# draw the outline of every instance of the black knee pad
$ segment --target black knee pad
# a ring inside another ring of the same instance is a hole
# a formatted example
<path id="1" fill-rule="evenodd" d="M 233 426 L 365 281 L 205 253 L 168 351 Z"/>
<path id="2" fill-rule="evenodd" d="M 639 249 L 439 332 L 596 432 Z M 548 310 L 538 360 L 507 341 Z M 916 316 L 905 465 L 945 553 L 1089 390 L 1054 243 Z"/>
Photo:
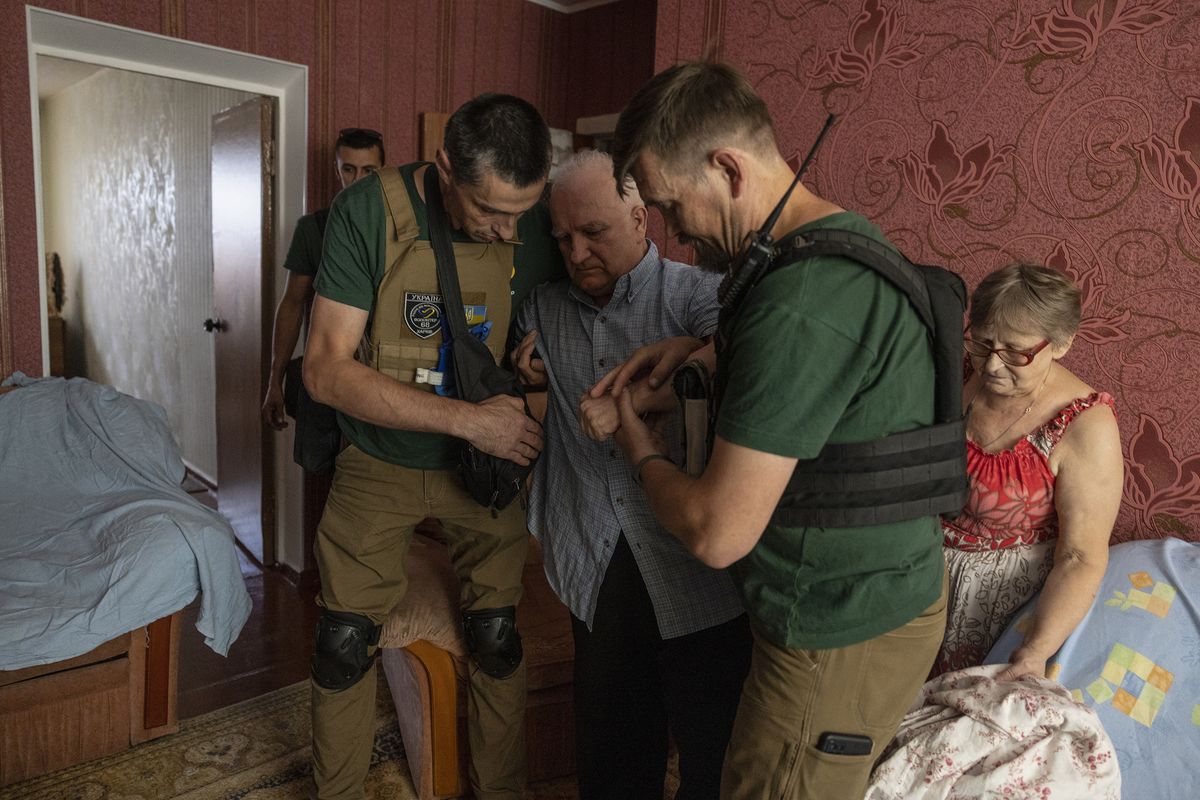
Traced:
<path id="1" fill-rule="evenodd" d="M 468 649 L 479 668 L 486 674 L 495 678 L 507 678 L 515 672 L 521 661 L 523 654 L 521 639 L 515 625 L 515 607 L 509 606 L 503 608 L 463 612 L 463 626 Z"/>
<path id="2" fill-rule="evenodd" d="M 316 648 L 311 664 L 311 676 L 318 686 L 333 691 L 341 691 L 349 688 L 360 681 L 370 667 L 375 656 L 368 655 L 368 649 L 378 643 L 382 626 L 374 624 L 365 616 L 349 612 L 339 612 L 326 609 L 322 611 L 316 627 Z"/>

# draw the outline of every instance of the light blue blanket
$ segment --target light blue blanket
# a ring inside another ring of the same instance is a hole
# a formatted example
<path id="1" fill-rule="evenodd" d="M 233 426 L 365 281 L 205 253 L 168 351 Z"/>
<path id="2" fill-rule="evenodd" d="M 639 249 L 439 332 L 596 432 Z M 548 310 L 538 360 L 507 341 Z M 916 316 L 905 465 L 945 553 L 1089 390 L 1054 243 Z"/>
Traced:
<path id="1" fill-rule="evenodd" d="M 1095 710 L 1112 741 L 1121 768 L 1123 800 L 1168 800 L 1197 798 L 1195 760 L 1200 748 L 1200 543 L 1169 539 L 1129 542 L 1110 547 L 1108 568 L 1093 607 L 1049 663 L 1049 674 L 1061 682 L 1077 701 Z M 1036 595 L 1001 635 L 985 663 L 1004 663 L 1020 643 L 1038 599 Z"/>
<path id="2" fill-rule="evenodd" d="M 17 372 L 4 384 L 24 387 L 0 396 L 0 670 L 10 670 L 57 661 L 86 653 L 106 641 L 179 610 L 203 592 L 196 626 L 212 650 L 225 655 L 246 621 L 251 607 L 234 547 L 232 530 L 222 516 L 196 502 L 180 487 L 185 471 L 162 408 L 84 379 L 30 379 Z"/>

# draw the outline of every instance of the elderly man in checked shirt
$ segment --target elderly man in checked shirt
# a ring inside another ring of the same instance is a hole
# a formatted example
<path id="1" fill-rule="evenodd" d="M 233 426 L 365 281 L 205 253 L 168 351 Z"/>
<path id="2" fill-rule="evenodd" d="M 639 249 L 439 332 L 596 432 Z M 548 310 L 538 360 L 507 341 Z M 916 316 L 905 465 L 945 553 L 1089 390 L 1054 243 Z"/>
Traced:
<path id="1" fill-rule="evenodd" d="M 661 528 L 611 436 L 619 422 L 613 398 L 587 399 L 587 389 L 640 346 L 669 337 L 707 337 L 717 328 L 716 290 L 721 276 L 661 258 L 655 244 L 646 239 L 647 211 L 631 182 L 625 199 L 619 197 L 609 156 L 587 150 L 563 164 L 550 192 L 553 232 L 565 259 L 570 280 L 538 287 L 524 305 L 513 330 L 520 340 L 511 359 L 528 386 L 546 386 L 545 448 L 535 470 L 528 516 L 529 528 L 542 543 L 547 580 L 571 612 L 575 645 L 574 677 L 577 771 L 581 800 L 662 800 L 669 732 L 679 754 L 680 786 L 676 800 L 717 800 L 723 759 L 749 663 L 751 640 L 747 620 L 729 575 L 701 564 Z M 668 391 L 635 387 L 635 401 L 644 411 L 674 407 Z"/>

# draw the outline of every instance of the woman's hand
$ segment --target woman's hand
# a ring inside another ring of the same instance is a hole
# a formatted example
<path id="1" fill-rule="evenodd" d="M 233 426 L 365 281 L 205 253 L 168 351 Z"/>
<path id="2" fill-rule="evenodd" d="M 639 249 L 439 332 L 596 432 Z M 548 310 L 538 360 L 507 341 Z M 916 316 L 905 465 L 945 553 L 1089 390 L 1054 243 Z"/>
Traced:
<path id="1" fill-rule="evenodd" d="M 1013 653 L 1011 661 L 1008 667 L 998 674 L 996 679 L 1006 681 L 1019 679 L 1027 675 L 1032 675 L 1039 678 L 1047 677 L 1046 672 L 1047 668 L 1046 663 L 1048 658 L 1040 656 L 1023 645 Z"/>
<path id="2" fill-rule="evenodd" d="M 606 393 L 618 396 L 626 386 L 643 372 L 649 370 L 646 382 L 650 389 L 656 389 L 665 383 L 679 366 L 696 350 L 704 346 L 703 340 L 687 336 L 667 338 L 636 349 L 625 362 L 608 373 L 589 390 L 592 397 L 599 397 Z"/>

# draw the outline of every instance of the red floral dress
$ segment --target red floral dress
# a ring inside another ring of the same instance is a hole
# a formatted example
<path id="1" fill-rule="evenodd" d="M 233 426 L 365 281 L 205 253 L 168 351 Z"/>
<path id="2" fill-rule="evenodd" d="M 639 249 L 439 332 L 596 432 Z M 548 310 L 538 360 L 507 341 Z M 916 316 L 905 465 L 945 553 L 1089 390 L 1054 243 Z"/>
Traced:
<path id="1" fill-rule="evenodd" d="M 1074 400 L 1043 425 L 1006 450 L 990 454 L 968 439 L 967 467 L 970 478 L 970 494 L 965 508 L 954 521 L 943 521 L 944 552 L 950 577 L 946 636 L 931 675 L 981 664 L 987 653 L 1018 610 L 1041 587 L 1051 567 L 1054 545 L 1059 530 L 1054 500 L 1055 477 L 1049 466 L 1049 457 L 1074 417 L 1095 405 L 1115 406 L 1111 395 L 1101 392 Z"/>

